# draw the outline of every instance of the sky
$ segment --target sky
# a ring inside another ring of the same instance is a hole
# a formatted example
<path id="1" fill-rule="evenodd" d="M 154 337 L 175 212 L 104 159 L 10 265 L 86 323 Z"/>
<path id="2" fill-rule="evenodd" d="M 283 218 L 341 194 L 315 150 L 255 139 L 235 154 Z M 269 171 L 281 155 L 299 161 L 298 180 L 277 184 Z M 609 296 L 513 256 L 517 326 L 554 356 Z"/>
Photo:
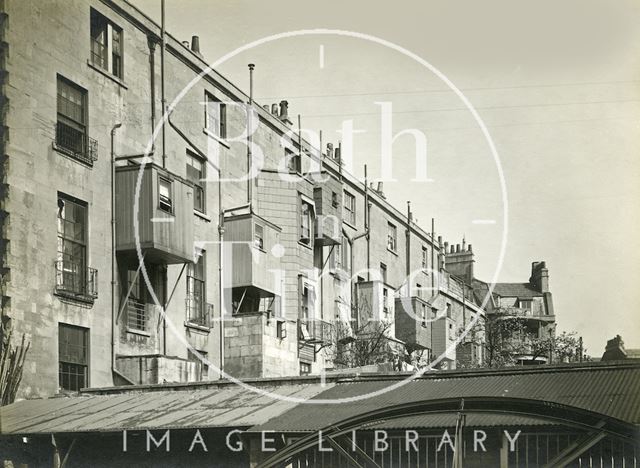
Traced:
<path id="1" fill-rule="evenodd" d="M 209 63 L 242 46 L 274 34 L 305 29 L 335 29 L 370 35 L 400 46 L 427 61 L 463 92 L 486 126 L 500 159 L 498 164 L 471 113 L 441 79 L 418 62 L 379 43 L 337 35 L 305 35 L 269 42 L 242 52 L 215 69 L 248 93 L 248 63 L 255 63 L 254 96 L 261 105 L 288 100 L 291 116 L 301 115 L 302 128 L 323 130 L 323 142 L 338 143 L 343 122 L 351 119 L 355 127 L 353 173 L 361 178 L 366 163 L 370 180 L 383 179 L 386 198 L 403 211 L 408 200 L 420 225 L 428 229 L 434 217 L 437 232 L 451 243 L 470 242 L 476 255 L 476 277 L 491 281 L 498 267 L 505 223 L 499 169 L 504 173 L 509 234 L 498 282 L 526 282 L 533 260 L 547 262 L 559 330 L 575 331 L 583 337 L 589 355 L 600 357 L 607 340 L 620 333 L 627 348 L 640 348 L 640 208 L 640 14 L 640 3 L 632 1 L 605 2 L 588 0 L 547 1 L 420 1 L 386 2 L 358 0 L 344 1 L 254 0 L 166 0 L 167 31 L 182 41 L 198 34 L 203 55 Z M 413 137 L 404 134 L 393 141 L 393 173 L 381 169 L 381 102 L 391 103 L 394 134 L 412 128 L 426 135 L 428 182 L 416 181 L 415 144 Z M 160 17 L 160 0 L 129 0 L 158 22 Z"/>

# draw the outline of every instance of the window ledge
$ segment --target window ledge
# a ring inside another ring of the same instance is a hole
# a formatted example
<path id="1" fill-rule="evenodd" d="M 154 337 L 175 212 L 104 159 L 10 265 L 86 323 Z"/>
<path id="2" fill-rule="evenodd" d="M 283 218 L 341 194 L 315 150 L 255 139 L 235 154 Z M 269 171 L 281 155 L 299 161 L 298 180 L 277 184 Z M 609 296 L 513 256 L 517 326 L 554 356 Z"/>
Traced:
<path id="1" fill-rule="evenodd" d="M 151 335 L 150 333 L 142 330 L 133 329 L 128 327 L 126 329 L 127 334 L 128 333 L 134 334 L 146 337 L 150 337 Z"/>
<path id="2" fill-rule="evenodd" d="M 357 230 L 356 226 L 350 222 L 348 221 L 343 219 L 343 224 L 344 224 L 349 227 L 355 230 Z"/>
<path id="3" fill-rule="evenodd" d="M 387 251 L 391 253 L 397 257 L 398 255 L 397 251 L 391 250 L 391 249 L 387 247 Z"/>
<path id="4" fill-rule="evenodd" d="M 191 329 L 208 334 L 210 333 L 210 327 L 207 327 L 202 325 L 187 321 L 185 321 L 184 324 L 185 327 Z"/>
<path id="5" fill-rule="evenodd" d="M 206 214 L 197 210 L 194 209 L 193 212 L 196 216 L 208 222 L 212 222 L 212 218 Z"/>
<path id="6" fill-rule="evenodd" d="M 210 132 L 209 132 L 207 128 L 203 128 L 203 133 L 209 137 L 213 139 L 228 149 L 230 149 L 230 145 L 229 144 L 225 139 L 221 138 Z"/>
<path id="7" fill-rule="evenodd" d="M 128 89 L 127 85 L 119 78 L 111 74 L 107 71 L 95 65 L 88 59 L 87 60 L 87 65 L 92 69 L 96 71 L 114 82 L 125 89 Z"/>
<path id="8" fill-rule="evenodd" d="M 313 250 L 313 244 L 311 243 L 306 243 L 301 240 L 298 240 L 298 244 L 310 250 Z"/>

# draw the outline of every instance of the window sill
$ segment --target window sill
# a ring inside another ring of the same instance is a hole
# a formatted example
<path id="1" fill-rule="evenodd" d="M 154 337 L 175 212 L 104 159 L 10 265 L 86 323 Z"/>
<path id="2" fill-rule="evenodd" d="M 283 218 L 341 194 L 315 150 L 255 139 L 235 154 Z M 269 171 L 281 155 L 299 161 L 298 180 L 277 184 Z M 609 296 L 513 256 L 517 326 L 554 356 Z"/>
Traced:
<path id="1" fill-rule="evenodd" d="M 387 251 L 391 253 L 397 257 L 398 255 L 397 251 L 391 250 L 391 249 L 387 247 Z"/>
<path id="2" fill-rule="evenodd" d="M 211 217 L 210 217 L 204 213 L 194 209 L 193 211 L 194 215 L 208 222 L 210 222 L 212 221 Z"/>
<path id="3" fill-rule="evenodd" d="M 133 329 L 128 327 L 126 329 L 127 334 L 128 333 L 138 335 L 146 337 L 150 337 L 151 335 L 150 333 L 142 330 Z"/>
<path id="4" fill-rule="evenodd" d="M 229 144 L 225 139 L 221 138 L 210 132 L 209 132 L 207 128 L 203 128 L 203 133 L 209 137 L 213 139 L 228 149 L 230 149 L 230 145 Z"/>
<path id="5" fill-rule="evenodd" d="M 298 240 L 298 244 L 310 250 L 313 250 L 313 243 L 306 243 L 301 240 Z"/>
<path id="6" fill-rule="evenodd" d="M 191 329 L 208 334 L 210 333 L 210 327 L 207 327 L 202 325 L 187 321 L 185 321 L 184 324 L 185 327 Z"/>
<path id="7" fill-rule="evenodd" d="M 128 89 L 127 85 L 119 78 L 111 74 L 107 71 L 95 65 L 88 59 L 87 61 L 87 65 L 92 69 L 96 71 L 125 89 Z"/>

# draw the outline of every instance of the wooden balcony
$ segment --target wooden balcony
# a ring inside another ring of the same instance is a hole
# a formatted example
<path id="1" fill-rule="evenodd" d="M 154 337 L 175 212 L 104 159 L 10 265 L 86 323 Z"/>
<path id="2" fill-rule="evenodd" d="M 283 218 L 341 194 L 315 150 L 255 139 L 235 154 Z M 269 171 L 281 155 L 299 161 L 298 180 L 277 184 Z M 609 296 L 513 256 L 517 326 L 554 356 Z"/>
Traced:
<path id="1" fill-rule="evenodd" d="M 423 349 L 430 349 L 432 346 L 431 340 L 432 318 L 432 313 L 431 306 L 421 298 L 415 297 L 403 297 L 395 299 L 395 334 L 397 338 L 412 346 Z"/>
<path id="2" fill-rule="evenodd" d="M 193 188 L 191 184 L 161 168 L 148 163 L 144 168 L 139 189 L 137 216 L 139 241 L 140 247 L 145 256 L 146 261 L 169 264 L 189 262 L 193 261 L 194 244 L 193 221 Z M 134 206 L 136 199 L 136 187 L 140 172 L 140 167 L 131 165 L 116 168 L 116 248 L 118 252 L 136 255 L 136 234 L 134 224 Z"/>
<path id="3" fill-rule="evenodd" d="M 316 174 L 316 182 L 314 188 L 314 202 L 316 210 L 315 237 L 315 241 L 316 245 L 331 245 L 340 243 L 342 236 L 342 183 L 337 179 L 324 171 Z"/>
<path id="4" fill-rule="evenodd" d="M 274 271 L 280 269 L 280 258 L 273 255 L 272 250 L 275 245 L 279 245 L 280 228 L 272 223 L 254 214 L 248 213 L 225 218 L 224 223 L 225 228 L 224 241 L 224 263 L 227 267 L 227 271 L 231 270 L 229 280 L 225 280 L 225 287 L 238 288 L 255 288 L 261 291 L 260 296 L 267 295 L 271 296 L 280 294 L 277 287 L 277 279 Z M 230 280 L 231 284 L 226 283 Z"/>

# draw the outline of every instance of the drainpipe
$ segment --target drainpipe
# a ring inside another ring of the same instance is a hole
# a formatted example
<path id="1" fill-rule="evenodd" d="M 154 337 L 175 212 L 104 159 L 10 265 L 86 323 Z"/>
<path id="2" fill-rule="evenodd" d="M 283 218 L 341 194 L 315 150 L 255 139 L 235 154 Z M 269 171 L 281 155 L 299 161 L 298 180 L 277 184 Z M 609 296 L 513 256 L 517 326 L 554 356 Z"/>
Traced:
<path id="1" fill-rule="evenodd" d="M 166 106 L 165 81 L 165 61 L 166 41 L 165 18 L 165 0 L 161 0 L 161 74 L 161 86 L 162 118 L 163 119 L 162 126 L 162 167 L 166 169 L 166 147 L 165 114 L 167 109 Z"/>
<path id="2" fill-rule="evenodd" d="M 250 213 L 253 213 L 252 205 L 253 197 L 253 192 L 252 181 L 250 176 L 252 172 L 252 137 L 251 118 L 253 107 L 253 72 L 255 65 L 251 63 L 248 64 L 249 72 L 249 79 L 250 83 L 249 90 L 249 105 L 247 111 L 247 154 L 247 201 L 249 205 L 249 209 Z"/>
<path id="3" fill-rule="evenodd" d="M 155 130 L 156 110 L 155 78 L 155 56 L 156 42 L 152 37 L 148 37 L 149 56 L 150 76 L 150 93 L 151 109 L 150 107 L 151 115 L 151 127 L 152 135 Z M 152 144 L 155 146 L 155 140 Z"/>
<path id="4" fill-rule="evenodd" d="M 367 165 L 365 163 L 364 168 L 364 185 L 365 219 L 365 228 L 367 244 L 367 280 L 370 281 L 371 280 L 370 267 L 370 237 L 369 233 L 370 211 L 370 207 L 368 191 Z"/>
<path id="5" fill-rule="evenodd" d="M 112 314 L 111 329 L 111 362 L 112 372 L 116 372 L 116 354 L 115 325 L 117 310 L 115 299 L 117 295 L 116 290 L 117 285 L 116 278 L 116 237 L 115 198 L 115 170 L 116 166 L 115 153 L 115 138 L 116 130 L 121 127 L 122 123 L 116 123 L 111 130 L 111 143 L 110 147 L 111 161 L 111 310 Z"/>
<path id="6" fill-rule="evenodd" d="M 435 250 L 434 252 L 435 232 L 435 220 L 436 219 L 432 218 L 431 223 L 431 281 L 432 295 L 435 287 L 435 282 L 434 261 L 434 256 Z"/>
<path id="7" fill-rule="evenodd" d="M 410 260 L 411 258 L 411 227 L 412 219 L 411 206 L 411 202 L 407 200 L 407 223 L 408 225 L 406 233 L 406 274 L 408 279 L 412 271 L 411 270 Z M 411 284 L 409 284 L 409 297 L 411 294 Z"/>

